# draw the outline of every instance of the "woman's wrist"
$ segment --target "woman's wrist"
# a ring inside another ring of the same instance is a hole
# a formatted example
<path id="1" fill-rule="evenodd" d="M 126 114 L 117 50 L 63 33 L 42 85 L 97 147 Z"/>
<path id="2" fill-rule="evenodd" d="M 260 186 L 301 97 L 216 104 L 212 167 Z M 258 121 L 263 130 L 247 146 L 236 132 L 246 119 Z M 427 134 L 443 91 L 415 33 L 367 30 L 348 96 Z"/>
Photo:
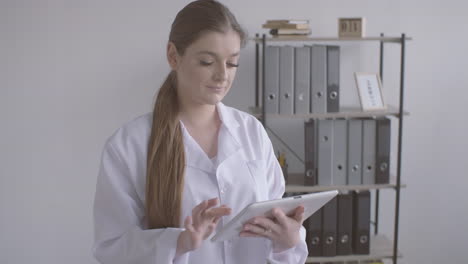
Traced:
<path id="1" fill-rule="evenodd" d="M 188 248 L 187 241 L 187 230 L 185 230 L 180 233 L 177 241 L 176 256 L 175 256 L 176 258 L 190 251 Z"/>

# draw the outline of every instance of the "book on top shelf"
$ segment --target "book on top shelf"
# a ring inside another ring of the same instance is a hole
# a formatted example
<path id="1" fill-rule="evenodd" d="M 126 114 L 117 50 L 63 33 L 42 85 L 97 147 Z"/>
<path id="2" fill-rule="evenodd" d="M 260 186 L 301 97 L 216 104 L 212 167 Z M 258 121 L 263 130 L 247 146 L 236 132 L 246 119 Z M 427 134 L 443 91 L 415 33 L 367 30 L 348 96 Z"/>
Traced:
<path id="1" fill-rule="evenodd" d="M 303 19 L 279 19 L 277 20 L 268 20 L 267 19 L 266 24 L 309 24 L 309 20 Z"/>
<path id="2" fill-rule="evenodd" d="M 284 29 L 278 28 L 280 29 L 272 29 L 268 32 L 272 35 L 308 35 L 312 32 L 311 31 L 310 29 Z"/>
<path id="3" fill-rule="evenodd" d="M 280 29 L 278 28 L 285 29 L 309 29 L 309 24 L 305 24 L 305 23 L 303 24 L 264 24 L 263 23 L 262 28 L 273 29 Z"/>

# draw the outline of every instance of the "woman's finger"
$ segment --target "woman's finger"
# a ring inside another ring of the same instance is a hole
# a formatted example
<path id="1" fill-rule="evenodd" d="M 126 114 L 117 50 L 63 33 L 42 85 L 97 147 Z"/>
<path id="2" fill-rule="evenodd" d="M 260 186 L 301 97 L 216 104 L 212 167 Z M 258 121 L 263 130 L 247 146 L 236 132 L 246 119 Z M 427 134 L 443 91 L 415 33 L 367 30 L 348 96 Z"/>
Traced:
<path id="1" fill-rule="evenodd" d="M 204 211 L 203 216 L 211 220 L 212 218 L 224 216 L 228 215 L 232 212 L 231 208 L 223 207 L 217 207 L 215 208 L 209 208 Z"/>
<path id="2" fill-rule="evenodd" d="M 280 225 L 285 226 L 289 225 L 288 224 L 288 218 L 282 210 L 278 208 L 274 208 L 273 207 L 272 212 L 273 215 Z"/>
<path id="3" fill-rule="evenodd" d="M 260 236 L 272 239 L 274 235 L 271 229 L 264 228 L 260 226 L 251 224 L 246 224 L 243 229 L 241 233 L 244 232 L 248 232 L 258 235 L 256 236 Z"/>
<path id="4" fill-rule="evenodd" d="M 256 217 L 252 219 L 249 223 L 259 226 L 265 229 L 270 230 L 278 234 L 281 233 L 281 226 L 276 223 L 272 220 L 268 218 L 264 217 Z"/>
<path id="5" fill-rule="evenodd" d="M 305 210 L 303 206 L 298 206 L 295 211 L 295 213 L 293 217 L 294 219 L 302 225 L 303 221 L 304 214 L 304 210 Z"/>
<path id="6" fill-rule="evenodd" d="M 217 205 L 219 201 L 220 200 L 217 197 L 207 200 L 207 204 L 206 208 L 209 208 Z"/>
<path id="7" fill-rule="evenodd" d="M 184 227 L 189 231 L 191 232 L 195 232 L 192 222 L 192 218 L 191 216 L 187 216 L 185 219 L 184 223 Z"/>
<path id="8" fill-rule="evenodd" d="M 200 216 L 204 216 L 206 210 L 216 205 L 217 205 L 218 201 L 218 198 L 211 198 L 213 199 L 206 200 L 206 203 L 204 208 L 201 208 Z"/>
<path id="9" fill-rule="evenodd" d="M 203 201 L 192 209 L 192 216 L 196 219 L 198 219 L 201 215 L 201 214 L 205 209 L 208 203 L 207 200 L 205 200 Z"/>

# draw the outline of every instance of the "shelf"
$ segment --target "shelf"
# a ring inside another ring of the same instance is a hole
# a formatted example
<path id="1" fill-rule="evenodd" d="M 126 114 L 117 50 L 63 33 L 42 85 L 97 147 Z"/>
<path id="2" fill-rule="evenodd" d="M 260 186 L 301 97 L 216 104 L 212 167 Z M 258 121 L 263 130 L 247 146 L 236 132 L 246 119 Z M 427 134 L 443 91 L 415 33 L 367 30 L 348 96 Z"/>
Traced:
<path id="1" fill-rule="evenodd" d="M 362 261 L 384 259 L 388 259 L 393 257 L 393 244 L 388 238 L 383 235 L 377 235 L 371 237 L 370 242 L 370 255 L 348 255 L 344 256 L 324 257 L 308 257 L 305 263 L 325 263 L 332 262 L 355 261 Z M 397 257 L 401 258 L 402 254 L 399 252 Z"/>
<path id="2" fill-rule="evenodd" d="M 383 184 L 361 185 L 342 185 L 322 186 L 318 185 L 314 186 L 304 186 L 303 183 L 304 173 L 290 173 L 287 180 L 288 184 L 287 183 L 285 192 L 307 192 L 305 193 L 314 192 L 336 190 L 343 191 L 362 190 L 385 189 L 392 189 L 396 188 L 396 177 L 392 176 L 389 184 Z M 407 184 L 401 184 L 400 187 L 405 188 Z"/>
<path id="3" fill-rule="evenodd" d="M 269 36 L 271 37 L 266 37 L 266 41 L 269 42 L 293 41 L 297 41 L 320 42 L 353 42 L 378 41 L 393 43 L 400 43 L 402 38 L 400 37 L 372 37 L 354 38 L 348 37 L 344 38 L 334 37 L 320 37 L 298 36 L 289 36 L 273 37 Z M 261 42 L 263 38 L 259 37 L 258 38 L 254 37 L 248 39 L 257 42 Z M 405 37 L 406 42 L 413 39 L 410 37 Z"/>
<path id="4" fill-rule="evenodd" d="M 314 119 L 337 118 L 357 118 L 374 117 L 393 116 L 400 117 L 399 108 L 391 105 L 387 105 L 387 110 L 366 111 L 362 111 L 362 109 L 358 107 L 343 107 L 340 112 L 330 113 L 321 113 L 299 114 L 288 115 L 286 114 L 277 114 L 267 113 L 267 117 L 278 118 L 295 118 L 308 119 L 312 118 Z M 251 114 L 258 118 L 262 117 L 261 107 L 248 107 Z M 404 111 L 403 115 L 409 115 L 410 112 Z"/>

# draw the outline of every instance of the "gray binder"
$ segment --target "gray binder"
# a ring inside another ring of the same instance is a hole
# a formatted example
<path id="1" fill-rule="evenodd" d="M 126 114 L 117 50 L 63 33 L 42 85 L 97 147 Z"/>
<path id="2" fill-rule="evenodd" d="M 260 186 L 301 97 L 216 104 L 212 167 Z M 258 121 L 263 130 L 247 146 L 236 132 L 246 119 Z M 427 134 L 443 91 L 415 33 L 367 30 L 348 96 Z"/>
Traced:
<path id="1" fill-rule="evenodd" d="M 362 130 L 362 180 L 363 184 L 371 185 L 369 184 L 375 184 L 375 174 L 376 152 L 376 121 L 373 119 L 364 119 L 362 125 L 363 123 Z"/>
<path id="2" fill-rule="evenodd" d="M 327 89 L 327 67 L 326 63 L 327 47 L 324 45 L 313 45 L 311 48 L 311 113 L 327 113 L 327 108 L 326 104 L 327 102 L 326 97 Z"/>
<path id="3" fill-rule="evenodd" d="M 327 112 L 339 112 L 340 91 L 339 87 L 340 69 L 340 50 L 339 46 L 327 46 Z"/>
<path id="4" fill-rule="evenodd" d="M 343 119 L 337 119 L 334 121 L 333 136 L 333 162 L 332 166 L 333 170 L 332 175 L 332 181 L 334 185 L 347 185 L 347 120 Z"/>
<path id="5" fill-rule="evenodd" d="M 384 184 L 389 183 L 389 174 L 390 160 L 391 122 L 390 118 L 385 118 L 381 119 L 378 119 L 376 124 L 377 130 L 377 146 L 376 150 L 377 154 L 376 159 L 376 183 L 380 184 Z"/>
<path id="6" fill-rule="evenodd" d="M 333 141 L 333 120 L 329 119 L 319 120 L 318 123 L 318 138 L 317 136 L 318 148 L 317 156 L 318 162 L 318 185 L 322 186 L 326 186 L 333 185 L 332 178 L 332 173 Z"/>
<path id="7" fill-rule="evenodd" d="M 358 185 L 362 184 L 361 173 L 362 153 L 362 120 L 356 119 L 352 119 L 348 121 L 348 182 L 347 180 L 348 185 Z"/>
<path id="8" fill-rule="evenodd" d="M 294 87 L 294 99 L 294 109 L 296 114 L 308 114 L 310 111 L 310 47 L 295 47 L 295 57 L 294 64 L 295 62 L 294 77 L 295 84 Z"/>
<path id="9" fill-rule="evenodd" d="M 304 185 L 308 186 L 312 186 L 317 185 L 317 167 L 316 152 L 317 150 L 316 145 L 317 125 L 317 121 L 313 119 L 308 120 L 310 121 L 304 123 L 305 143 L 305 168 Z"/>
<path id="10" fill-rule="evenodd" d="M 265 112 L 268 113 L 279 114 L 279 101 L 278 97 L 279 93 L 279 47 L 275 46 L 267 46 L 265 49 L 265 63 L 264 67 L 265 73 L 265 107 Z"/>
<path id="11" fill-rule="evenodd" d="M 279 114 L 292 115 L 293 113 L 293 109 L 294 105 L 293 103 L 294 97 L 293 93 L 294 85 L 294 47 L 290 46 L 281 46 L 280 49 L 280 64 L 279 68 L 280 74 L 279 82 L 280 84 L 279 88 L 280 92 L 279 95 Z"/>

